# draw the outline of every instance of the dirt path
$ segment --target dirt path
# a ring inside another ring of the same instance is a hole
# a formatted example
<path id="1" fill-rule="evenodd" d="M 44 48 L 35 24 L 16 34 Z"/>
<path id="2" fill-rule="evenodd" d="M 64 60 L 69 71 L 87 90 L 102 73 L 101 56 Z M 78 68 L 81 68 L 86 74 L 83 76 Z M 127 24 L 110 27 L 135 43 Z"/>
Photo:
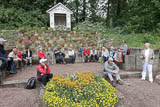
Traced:
<path id="1" fill-rule="evenodd" d="M 38 89 L 30 90 L 26 90 L 22 88 L 1 88 L 0 91 L 0 107 L 40 107 L 39 93 Z"/>
<path id="2" fill-rule="evenodd" d="M 124 107 L 160 107 L 160 86 L 155 83 L 151 84 L 149 82 L 145 81 L 140 81 L 139 79 L 135 78 L 128 78 L 130 79 L 125 79 L 123 80 L 127 82 L 132 86 L 125 86 L 127 85 L 119 86 L 119 85 L 116 87 L 124 96 L 125 97 L 124 102 Z M 39 94 L 37 90 L 30 91 L 22 89 L 12 88 L 8 89 L 0 89 L 0 94 L 1 92 L 0 99 L 0 107 L 38 107 L 38 101 L 37 97 Z M 95 63 L 88 63 L 84 64 L 78 63 L 80 64 L 76 64 L 58 65 L 54 65 L 50 66 L 52 74 L 66 75 L 66 73 L 72 74 L 77 72 L 75 71 L 79 71 L 90 70 L 95 74 L 103 75 L 103 64 Z M 10 75 L 6 80 L 5 78 L 6 81 L 11 80 L 25 80 L 31 77 L 32 76 L 36 76 L 36 67 L 38 66 L 34 66 L 32 67 L 27 67 L 25 70 L 14 75 Z M 3 101 L 7 101 L 8 102 L 3 102 Z"/>
<path id="3" fill-rule="evenodd" d="M 157 83 L 152 83 L 152 84 L 147 81 L 140 81 L 139 79 L 135 78 L 132 78 L 128 79 L 123 80 L 127 82 L 132 86 L 128 86 L 124 85 L 122 86 L 118 85 L 116 88 L 124 95 L 124 107 L 160 107 L 160 85 L 156 84 Z"/>

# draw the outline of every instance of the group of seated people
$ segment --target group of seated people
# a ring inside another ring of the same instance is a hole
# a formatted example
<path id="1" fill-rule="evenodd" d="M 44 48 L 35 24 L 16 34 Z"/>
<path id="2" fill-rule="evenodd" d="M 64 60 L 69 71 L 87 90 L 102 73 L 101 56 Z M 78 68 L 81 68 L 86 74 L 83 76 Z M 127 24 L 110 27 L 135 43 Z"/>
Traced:
<path id="1" fill-rule="evenodd" d="M 5 40 L 2 38 L 0 38 L 0 59 L 2 62 L 2 64 L 0 66 L 0 75 L 2 75 L 2 71 L 6 68 L 7 68 L 6 70 L 10 72 L 12 74 L 16 73 L 19 70 L 23 69 L 25 65 L 32 65 L 32 51 L 28 48 L 25 49 L 25 52 L 20 51 L 20 49 L 18 49 L 15 47 L 13 48 L 11 52 L 7 55 L 4 49 L 4 45 L 6 41 L 7 40 Z"/>

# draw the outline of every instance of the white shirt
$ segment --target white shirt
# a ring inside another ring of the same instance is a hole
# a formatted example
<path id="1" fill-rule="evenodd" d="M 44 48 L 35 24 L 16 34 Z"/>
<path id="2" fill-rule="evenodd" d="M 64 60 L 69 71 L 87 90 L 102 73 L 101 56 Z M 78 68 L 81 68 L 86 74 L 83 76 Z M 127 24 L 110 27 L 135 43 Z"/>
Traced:
<path id="1" fill-rule="evenodd" d="M 28 57 L 30 57 L 30 50 L 28 48 L 27 53 L 28 51 Z"/>
<path id="2" fill-rule="evenodd" d="M 18 58 L 16 54 L 15 55 L 13 51 L 9 53 L 8 57 L 15 59 L 19 59 Z"/>
<path id="3" fill-rule="evenodd" d="M 74 50 L 70 51 L 68 51 L 68 55 L 70 56 L 74 56 Z"/>
<path id="4" fill-rule="evenodd" d="M 149 50 L 151 49 L 145 49 L 145 62 L 148 62 L 149 58 Z"/>
<path id="5" fill-rule="evenodd" d="M 103 54 L 106 58 L 107 57 L 109 56 L 109 52 L 106 48 Z"/>

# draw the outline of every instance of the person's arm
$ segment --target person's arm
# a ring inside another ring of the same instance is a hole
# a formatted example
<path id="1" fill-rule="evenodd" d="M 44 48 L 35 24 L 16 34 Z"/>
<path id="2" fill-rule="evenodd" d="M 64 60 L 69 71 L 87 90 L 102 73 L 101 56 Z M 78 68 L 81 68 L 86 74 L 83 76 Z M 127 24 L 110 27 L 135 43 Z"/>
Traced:
<path id="1" fill-rule="evenodd" d="M 152 49 L 152 54 L 151 59 L 154 59 L 154 51 Z"/>
<path id="2" fill-rule="evenodd" d="M 108 68 L 108 63 L 106 61 L 105 64 L 104 68 L 106 72 L 111 72 L 114 71 Z"/>
<path id="3" fill-rule="evenodd" d="M 145 59 L 145 57 L 143 53 L 144 53 L 144 49 L 143 51 L 142 49 L 140 57 L 141 59 Z"/>

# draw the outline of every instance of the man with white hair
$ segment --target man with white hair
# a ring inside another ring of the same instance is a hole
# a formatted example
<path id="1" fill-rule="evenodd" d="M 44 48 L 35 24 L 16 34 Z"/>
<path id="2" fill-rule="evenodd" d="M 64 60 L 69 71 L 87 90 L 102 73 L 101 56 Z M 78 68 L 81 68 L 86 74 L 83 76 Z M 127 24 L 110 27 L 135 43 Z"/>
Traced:
<path id="1" fill-rule="evenodd" d="M 47 83 L 48 81 L 49 83 L 50 79 L 54 76 L 52 75 L 54 74 L 50 73 L 50 69 L 47 63 L 46 64 L 47 60 L 48 59 L 41 58 L 43 59 L 40 59 L 39 63 L 40 61 L 40 63 L 38 67 L 37 68 L 37 80 L 40 80 L 38 81 L 43 82 L 41 83 L 45 86 Z"/>
<path id="2" fill-rule="evenodd" d="M 0 38 L 0 59 L 2 62 L 2 64 L 0 66 L 0 75 L 2 75 L 2 70 L 4 70 L 7 65 L 9 59 L 10 61 L 10 58 L 8 58 L 4 49 L 4 45 L 6 41 L 7 40 L 5 40 L 2 38 Z"/>
<path id="3" fill-rule="evenodd" d="M 150 43 L 145 43 L 145 48 L 146 49 L 142 50 L 141 54 L 140 58 L 141 57 L 143 64 L 143 69 L 142 76 L 141 80 L 145 80 L 146 78 L 146 73 L 148 69 L 149 79 L 150 83 L 153 83 L 152 69 L 152 65 L 154 61 L 154 52 L 151 48 L 150 50 Z"/>
<path id="4" fill-rule="evenodd" d="M 120 76 L 118 72 L 119 72 L 119 67 L 113 62 L 113 58 L 109 57 L 111 58 L 107 59 L 109 60 L 105 62 L 104 69 L 104 75 L 109 77 L 109 78 L 111 82 L 112 86 L 116 87 L 116 83 L 121 84 L 119 85 L 123 85 L 123 83 L 121 81 Z M 116 81 L 114 81 L 113 76 L 114 74 L 116 77 Z"/>

